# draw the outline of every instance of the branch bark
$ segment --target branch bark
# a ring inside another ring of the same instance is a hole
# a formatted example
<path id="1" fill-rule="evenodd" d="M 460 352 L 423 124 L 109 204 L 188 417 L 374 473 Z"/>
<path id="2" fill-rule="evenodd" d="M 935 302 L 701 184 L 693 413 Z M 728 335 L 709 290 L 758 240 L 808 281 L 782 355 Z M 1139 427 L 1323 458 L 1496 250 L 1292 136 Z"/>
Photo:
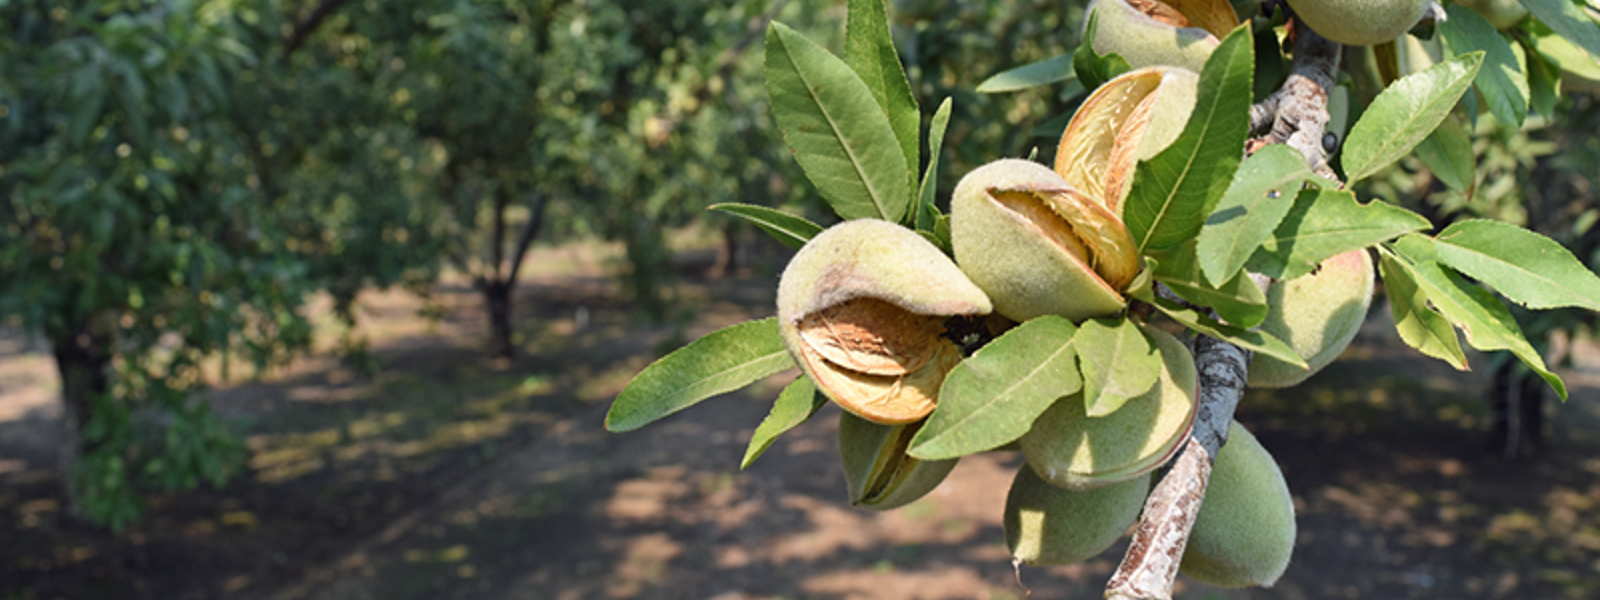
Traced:
<path id="1" fill-rule="evenodd" d="M 1327 162 L 1328 154 L 1323 142 L 1329 117 L 1327 107 L 1329 94 L 1334 86 L 1343 45 L 1323 37 L 1304 25 L 1296 23 L 1295 28 L 1294 56 L 1290 74 L 1282 87 L 1251 109 L 1251 131 L 1258 136 L 1250 141 L 1251 151 L 1267 144 L 1286 144 L 1302 153 L 1311 167 L 1326 178 L 1337 179 Z"/>

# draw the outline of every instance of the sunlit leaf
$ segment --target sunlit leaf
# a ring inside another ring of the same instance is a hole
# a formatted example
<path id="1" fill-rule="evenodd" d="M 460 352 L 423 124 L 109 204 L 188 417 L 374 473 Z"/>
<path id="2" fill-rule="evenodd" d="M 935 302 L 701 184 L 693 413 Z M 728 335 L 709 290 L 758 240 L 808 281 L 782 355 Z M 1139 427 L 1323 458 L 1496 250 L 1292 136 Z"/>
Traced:
<path id="1" fill-rule="evenodd" d="M 1539 353 L 1528 343 L 1508 309 L 1485 290 L 1466 281 L 1454 272 L 1447 270 L 1437 263 L 1427 262 L 1407 265 L 1402 261 L 1396 262 L 1407 267 L 1430 304 L 1464 333 L 1467 340 L 1473 347 L 1484 351 L 1507 350 L 1544 379 L 1564 402 L 1567 398 L 1567 390 L 1561 379 L 1548 369 Z"/>
<path id="2" fill-rule="evenodd" d="M 1380 201 L 1361 204 L 1352 192 L 1345 190 L 1310 189 L 1301 192 L 1293 206 L 1273 234 L 1251 258 L 1247 265 L 1248 269 L 1281 280 L 1291 279 L 1310 272 L 1323 260 L 1351 250 L 1368 247 L 1412 231 L 1424 230 L 1433 226 L 1426 218 L 1405 209 Z"/>
<path id="3" fill-rule="evenodd" d="M 1227 36 L 1209 58 L 1201 74 L 1195 107 L 1182 133 L 1168 148 L 1150 160 L 1139 163 L 1124 209 L 1124 219 L 1140 251 L 1174 246 L 1196 236 L 1210 213 L 1224 194 L 1241 159 L 1248 132 L 1254 59 L 1253 44 L 1249 26 L 1240 26 Z"/>
<path id="4" fill-rule="evenodd" d="M 1533 309 L 1541 309 L 1574 306 L 1600 312 L 1600 279 L 1559 243 L 1528 229 L 1500 221 L 1474 219 L 1455 222 L 1437 236 L 1435 246 L 1439 261 L 1490 286 L 1513 301 Z"/>
<path id="5" fill-rule="evenodd" d="M 735 215 L 756 225 L 787 246 L 798 250 L 810 239 L 822 231 L 822 227 L 802 217 L 763 206 L 734 203 L 721 203 L 709 206 L 708 209 Z"/>
<path id="6" fill-rule="evenodd" d="M 827 397 L 817 392 L 814 385 L 808 377 L 802 375 L 786 387 L 780 394 L 769 413 L 755 429 L 744 456 L 741 462 L 740 469 L 746 468 L 764 453 L 779 436 L 802 424 L 817 412 L 827 401 Z"/>
<path id="7" fill-rule="evenodd" d="M 781 23 L 775 22 L 768 29 L 766 48 L 767 85 L 775 120 L 807 176 L 843 219 L 874 218 L 900 223 L 906 213 L 910 199 L 910 178 L 905 156 L 889 120 L 865 83 L 841 60 Z"/>
<path id="8" fill-rule="evenodd" d="M 1207 280 L 1215 286 L 1235 277 L 1262 242 L 1269 237 L 1294 204 L 1294 199 L 1306 181 L 1322 181 L 1320 177 L 1313 173 L 1300 153 L 1287 145 L 1275 144 L 1264 147 L 1245 160 L 1236 172 L 1227 191 L 1206 221 L 1198 239 L 1197 254 Z"/>
<path id="9" fill-rule="evenodd" d="M 919 161 L 920 138 L 919 133 L 921 114 L 893 42 L 888 22 L 886 0 L 849 0 L 848 7 L 845 61 L 865 83 L 888 118 L 895 136 L 899 142 L 908 168 L 908 176 L 914 177 Z"/>
<path id="10" fill-rule="evenodd" d="M 1130 399 L 1143 395 L 1156 385 L 1162 368 L 1161 356 L 1151 341 L 1135 322 L 1127 318 L 1111 319 L 1090 319 L 1081 325 L 1073 342 L 1078 355 L 1079 368 L 1083 379 L 1083 394 L 1086 413 L 1092 418 L 1112 414 Z"/>
<path id="11" fill-rule="evenodd" d="M 1415 279 L 1400 261 L 1386 252 L 1380 252 L 1379 269 L 1387 295 L 1396 329 L 1402 340 L 1425 355 L 1440 359 L 1458 370 L 1468 370 L 1468 364 L 1459 344 L 1459 340 L 1454 328 L 1447 320 L 1429 305 L 1426 295 L 1419 289 Z"/>
<path id="12" fill-rule="evenodd" d="M 938 406 L 910 443 L 910 453 L 915 457 L 928 460 L 952 458 L 990 449 L 1015 440 L 1028 431 L 1033 421 L 1057 399 L 1078 391 L 1081 385 L 1071 342 L 1077 329 L 1070 321 L 1053 315 L 1030 320 L 1008 331 L 967 358 L 948 374 L 941 388 Z"/>
<path id="13" fill-rule="evenodd" d="M 1348 183 L 1354 183 L 1397 161 L 1428 136 L 1467 90 L 1482 64 L 1484 55 L 1480 52 L 1463 54 L 1401 79 L 1380 93 L 1353 126 L 1344 146 L 1342 159 Z"/>
<path id="14" fill-rule="evenodd" d="M 708 398 L 741 388 L 763 378 L 793 367 L 794 362 L 783 345 L 776 316 L 731 326 L 708 334 L 652 363 L 637 375 L 616 398 L 605 417 L 605 428 L 615 432 L 630 431 L 672 414 Z"/>

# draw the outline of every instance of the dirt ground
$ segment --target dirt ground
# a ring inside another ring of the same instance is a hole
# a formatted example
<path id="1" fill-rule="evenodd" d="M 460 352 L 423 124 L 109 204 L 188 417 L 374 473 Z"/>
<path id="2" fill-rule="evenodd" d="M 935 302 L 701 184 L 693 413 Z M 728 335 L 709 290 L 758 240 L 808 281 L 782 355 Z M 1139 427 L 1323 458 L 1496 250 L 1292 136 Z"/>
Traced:
<path id="1" fill-rule="evenodd" d="M 726 280 L 687 277 L 672 300 L 682 322 L 660 326 L 640 319 L 602 272 L 606 258 L 570 249 L 537 251 L 518 298 L 521 357 L 507 366 L 483 361 L 484 320 L 470 289 L 442 285 L 434 297 L 445 316 L 434 323 L 417 317 L 419 301 L 396 293 L 364 296 L 361 331 L 371 342 L 371 371 L 324 351 L 254 382 L 235 376 L 208 395 L 219 414 L 238 421 L 251 450 L 250 470 L 224 488 L 151 495 L 145 519 L 116 536 L 62 518 L 63 497 L 52 469 L 59 421 L 53 367 L 43 349 L 13 335 L 0 342 L 0 599 L 388 599 L 456 598 L 571 600 L 586 598 L 777 600 L 1095 598 L 1121 555 L 1122 544 L 1081 565 L 1013 570 L 999 527 L 1005 492 L 1021 458 L 1004 452 L 968 457 L 931 496 L 898 511 L 865 514 L 848 507 L 833 440 L 838 412 L 830 407 L 782 439 L 746 471 L 737 469 L 746 443 L 790 372 L 628 434 L 608 434 L 599 426 L 611 397 L 651 358 L 710 330 L 773 312 L 774 267 L 747 269 Z M 1565 378 L 1574 391 L 1568 404 L 1550 407 L 1545 452 L 1536 462 L 1500 462 L 1483 451 L 1488 412 L 1481 399 L 1484 378 L 1421 357 L 1395 340 L 1382 309 L 1342 360 L 1297 389 L 1249 394 L 1238 414 L 1282 465 L 1298 508 L 1298 546 L 1287 575 L 1271 590 L 1221 590 L 1180 577 L 1178 598 L 1600 598 L 1600 357 L 1587 347 Z"/>

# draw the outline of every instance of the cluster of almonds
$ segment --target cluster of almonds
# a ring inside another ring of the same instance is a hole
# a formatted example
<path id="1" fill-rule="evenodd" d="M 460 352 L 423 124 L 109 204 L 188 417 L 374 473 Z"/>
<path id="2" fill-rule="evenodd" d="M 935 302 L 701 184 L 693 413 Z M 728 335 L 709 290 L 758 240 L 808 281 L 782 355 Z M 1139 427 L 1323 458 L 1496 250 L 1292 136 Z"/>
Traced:
<path id="1" fill-rule="evenodd" d="M 797 253 L 782 275 L 778 293 L 778 319 L 785 346 L 817 388 L 846 411 L 839 426 L 840 446 L 852 505 L 879 510 L 903 506 L 938 486 L 957 460 L 922 461 L 906 453 L 910 441 L 937 404 L 944 377 L 978 346 L 1018 323 L 1047 314 L 1076 321 L 1127 314 L 1129 286 L 1139 280 L 1144 263 L 1122 218 L 1135 164 L 1159 154 L 1178 137 L 1194 105 L 1198 76 L 1182 67 L 1137 68 L 1102 85 L 1085 101 L 1062 135 L 1053 169 L 1026 160 L 1002 159 L 967 173 L 954 190 L 950 226 L 951 257 L 919 234 L 893 223 L 865 219 L 842 222 L 815 236 Z M 1183 342 L 1157 326 L 1141 324 L 1163 359 L 1157 385 L 1106 415 L 1089 415 L 1079 393 L 1058 399 L 1016 443 L 1030 467 L 1019 470 L 1009 495 L 1004 519 L 1007 541 L 1017 559 L 1028 563 L 1063 564 L 1090 558 L 1110 546 L 1137 518 L 1155 471 L 1172 457 L 1192 428 L 1197 404 L 1195 365 Z M 1210 487 L 1183 561 L 1184 572 L 1204 581 L 1223 586 L 1271 585 L 1286 568 L 1295 534 L 1292 500 L 1276 463 L 1237 422 L 1214 468 Z M 1283 386 L 1297 383 L 1341 353 L 1365 314 L 1373 283 L 1371 261 L 1363 251 L 1331 259 L 1315 274 L 1271 286 L 1265 329 L 1285 340 L 1313 367 L 1309 370 L 1262 358 L 1251 367 L 1252 385 Z"/>

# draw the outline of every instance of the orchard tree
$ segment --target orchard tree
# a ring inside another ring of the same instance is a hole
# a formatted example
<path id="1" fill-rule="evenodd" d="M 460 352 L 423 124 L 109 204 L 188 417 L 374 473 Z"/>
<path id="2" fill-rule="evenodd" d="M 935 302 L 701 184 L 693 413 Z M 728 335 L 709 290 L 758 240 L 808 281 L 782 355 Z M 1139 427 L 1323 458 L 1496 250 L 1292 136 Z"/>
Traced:
<path id="1" fill-rule="evenodd" d="M 1487 115 L 1520 126 L 1531 111 L 1553 117 L 1559 80 L 1600 57 L 1600 24 L 1569 0 L 1525 0 L 1526 14 L 1501 14 L 1509 5 L 1444 7 L 1427 0 L 1259 3 L 1093 0 L 1076 51 L 999 75 L 987 89 L 1074 82 L 1087 92 L 1064 127 L 1049 163 L 1002 157 L 962 174 L 945 211 L 934 185 L 951 104 L 942 103 L 927 123 L 896 51 L 882 0 L 851 0 L 842 60 L 780 22 L 768 28 L 765 62 L 774 118 L 797 162 L 843 222 L 826 228 L 799 216 L 752 205 L 741 212 L 798 250 L 779 281 L 777 315 L 713 332 L 649 366 L 615 399 L 605 423 L 613 431 L 630 431 L 711 397 L 799 365 L 803 375 L 783 390 L 750 442 L 744 465 L 830 399 L 842 407 L 839 444 L 851 504 L 872 510 L 898 507 L 932 490 L 963 455 L 1002 449 L 1024 454 L 1004 515 L 1007 543 L 1021 563 L 1070 563 L 1098 555 L 1137 519 L 1133 542 L 1105 592 L 1112 598 L 1168 598 L 1178 571 L 1224 587 L 1271 586 L 1285 570 L 1295 542 L 1293 504 L 1272 456 L 1231 418 L 1246 386 L 1294 386 L 1338 356 L 1364 318 L 1380 274 L 1400 338 L 1421 352 L 1465 369 L 1459 330 L 1476 350 L 1508 352 L 1565 400 L 1566 389 L 1507 308 L 1600 311 L 1600 278 L 1557 242 L 1513 222 L 1463 218 L 1445 224 L 1384 200 L 1361 201 L 1354 189 L 1412 154 L 1469 182 L 1475 158 L 1447 128 Z M 1416 38 L 1408 30 L 1443 43 L 1399 61 Z M 1339 88 L 1341 61 L 1355 90 Z"/>
<path id="2" fill-rule="evenodd" d="M 411 235 L 441 241 L 444 262 L 469 277 L 486 304 L 491 355 L 505 360 L 515 355 L 512 306 L 525 255 L 533 243 L 596 234 L 625 244 L 630 287 L 647 308 L 660 311 L 670 265 L 662 229 L 702 218 L 709 204 L 750 195 L 788 197 L 803 189 L 785 184 L 769 191 L 770 163 L 797 174 L 762 111 L 750 109 L 749 89 L 759 89 L 760 63 L 745 51 L 760 39 L 763 3 L 748 0 L 624 5 L 576 0 L 446 2 L 425 0 L 405 3 L 329 4 L 322 27 L 302 41 L 293 61 L 299 96 L 326 93 L 372 111 L 348 109 L 333 115 L 293 110 L 303 122 L 263 122 L 263 130 L 292 132 L 336 128 L 353 118 L 365 131 L 348 132 L 360 152 L 394 152 L 426 178 L 409 177 L 433 203 Z M 326 173 L 307 182 L 364 181 L 406 174 L 392 170 L 377 174 Z M 315 161 L 332 169 L 342 164 L 331 157 Z"/>
<path id="3" fill-rule="evenodd" d="M 0 46 L 5 119 L 0 146 L 7 148 L 0 169 L 0 268 L 5 274 L 0 311 L 49 339 L 61 376 L 71 488 L 89 517 L 120 527 L 137 513 L 135 482 L 152 481 L 166 487 L 192 486 L 201 479 L 219 482 L 237 468 L 243 449 L 188 391 L 200 382 L 199 359 L 235 343 L 254 343 L 264 356 L 306 343 L 308 327 L 292 312 L 308 289 L 300 262 L 284 252 L 275 210 L 259 201 L 238 140 L 220 115 L 231 100 L 228 82 L 259 57 L 238 43 L 233 15 L 194 3 L 137 3 L 128 11 L 92 3 L 14 2 L 0 8 L 6 31 Z"/>
<path id="4" fill-rule="evenodd" d="M 322 288 L 350 298 L 358 288 L 433 277 L 405 248 L 427 249 L 420 224 L 430 221 L 403 186 L 405 137 L 384 144 L 385 131 L 318 122 L 312 114 L 351 114 L 355 109 L 325 91 L 361 87 L 338 72 L 288 71 L 280 27 L 296 22 L 289 14 L 222 1 L 94 2 L 21 2 L 0 4 L 0 148 L 0 316 L 48 339 L 60 372 L 65 421 L 62 467 L 76 513 L 118 529 L 138 514 L 142 491 L 221 483 L 243 466 L 244 447 L 195 392 L 203 386 L 202 360 L 220 353 L 241 351 L 260 370 L 309 345 L 311 327 L 299 309 L 309 294 Z M 314 24 L 288 28 L 309 33 Z"/>

